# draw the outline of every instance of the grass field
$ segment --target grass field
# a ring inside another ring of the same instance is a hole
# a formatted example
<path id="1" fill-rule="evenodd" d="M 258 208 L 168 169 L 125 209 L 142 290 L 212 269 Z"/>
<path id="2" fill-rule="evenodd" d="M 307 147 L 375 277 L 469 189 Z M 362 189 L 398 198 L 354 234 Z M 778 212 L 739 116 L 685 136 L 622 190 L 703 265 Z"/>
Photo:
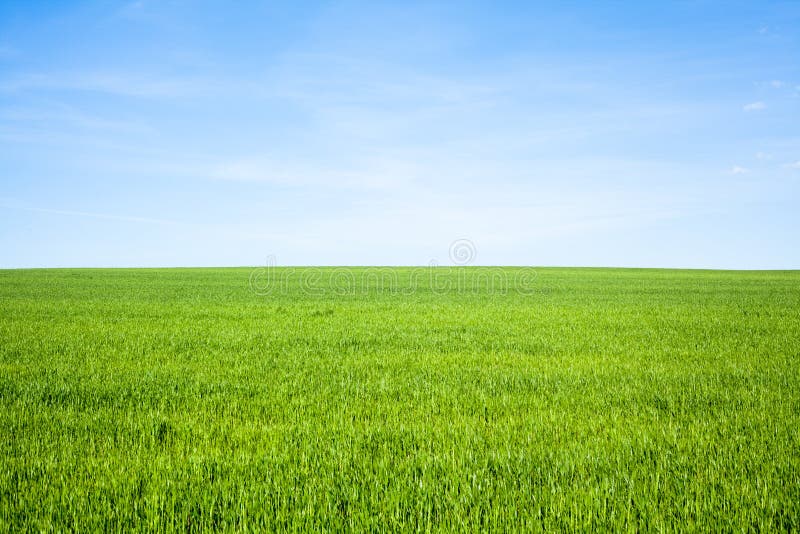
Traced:
<path id="1" fill-rule="evenodd" d="M 605 269 L 540 269 L 522 282 L 517 269 L 465 268 L 440 270 L 435 285 L 412 269 L 382 270 L 379 277 L 365 269 L 276 269 L 279 286 L 249 269 L 0 270 L 0 530 L 197 530 L 211 528 L 261 530 L 554 530 L 587 528 L 640 530 L 797 530 L 800 526 L 800 272 L 744 272 Z"/>

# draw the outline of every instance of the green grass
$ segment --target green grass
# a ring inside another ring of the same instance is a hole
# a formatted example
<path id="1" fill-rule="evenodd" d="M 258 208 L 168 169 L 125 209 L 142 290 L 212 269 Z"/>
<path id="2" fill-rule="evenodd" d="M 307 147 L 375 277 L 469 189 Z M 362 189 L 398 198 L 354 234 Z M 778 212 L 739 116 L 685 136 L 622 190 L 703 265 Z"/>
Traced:
<path id="1" fill-rule="evenodd" d="M 604 269 L 540 269 L 519 293 L 514 269 L 442 269 L 437 288 L 410 269 L 393 270 L 400 283 L 391 288 L 357 269 L 278 270 L 286 283 L 270 293 L 251 284 L 251 269 L 32 270 L 0 271 L 0 531 L 39 530 L 403 530 L 448 531 L 601 529 L 739 531 L 800 529 L 800 272 L 742 272 Z M 458 281 L 499 272 L 508 282 L 506 290 L 459 287 Z M 329 287 L 330 276 L 370 284 Z"/>

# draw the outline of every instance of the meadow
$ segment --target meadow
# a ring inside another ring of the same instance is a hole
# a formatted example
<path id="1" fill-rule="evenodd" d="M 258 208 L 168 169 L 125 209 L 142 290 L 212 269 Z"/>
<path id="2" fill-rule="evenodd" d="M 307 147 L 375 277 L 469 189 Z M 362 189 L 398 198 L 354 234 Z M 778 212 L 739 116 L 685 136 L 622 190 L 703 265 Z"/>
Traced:
<path id="1" fill-rule="evenodd" d="M 0 271 L 0 531 L 198 531 L 203 530 L 292 531 L 535 531 L 539 530 L 756 531 L 800 529 L 800 272 L 542 268 L 534 270 L 464 267 L 437 270 L 435 280 L 408 267 L 372 272 L 368 269 L 69 269 Z"/>

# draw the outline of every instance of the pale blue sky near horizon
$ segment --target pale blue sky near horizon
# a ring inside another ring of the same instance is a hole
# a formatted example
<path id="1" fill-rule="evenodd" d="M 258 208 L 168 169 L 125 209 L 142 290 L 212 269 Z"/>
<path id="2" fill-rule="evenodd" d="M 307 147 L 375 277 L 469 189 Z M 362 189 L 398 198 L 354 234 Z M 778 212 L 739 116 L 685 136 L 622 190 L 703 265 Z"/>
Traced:
<path id="1" fill-rule="evenodd" d="M 529 265 L 800 269 L 800 2 L 757 1 L 603 2 L 180 2 L 142 0 L 131 2 L 0 2 L 0 267 L 214 266 L 261 265 L 270 257 L 279 265 L 448 265 L 448 246 L 456 239 L 469 239 L 476 245 L 476 265 Z"/>

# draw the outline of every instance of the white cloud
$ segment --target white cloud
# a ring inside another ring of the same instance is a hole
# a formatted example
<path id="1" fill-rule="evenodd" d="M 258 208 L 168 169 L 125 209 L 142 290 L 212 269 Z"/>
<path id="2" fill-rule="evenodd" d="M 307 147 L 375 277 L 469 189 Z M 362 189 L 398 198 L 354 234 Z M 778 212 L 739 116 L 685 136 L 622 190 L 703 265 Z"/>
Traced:
<path id="1" fill-rule="evenodd" d="M 770 85 L 774 88 L 781 88 L 785 86 L 786 85 L 785 82 L 778 80 L 772 80 L 770 83 Z"/>
<path id="2" fill-rule="evenodd" d="M 773 156 L 769 153 L 758 151 L 755 156 L 757 159 L 762 161 L 771 160 Z"/>
<path id="3" fill-rule="evenodd" d="M 747 112 L 754 111 L 759 111 L 764 109 L 767 107 L 765 103 L 760 101 L 750 103 L 743 106 L 743 110 Z"/>
<path id="4" fill-rule="evenodd" d="M 735 175 L 748 173 L 749 169 L 739 166 L 733 166 L 730 172 Z"/>
<path id="5" fill-rule="evenodd" d="M 794 169 L 800 169 L 800 160 L 798 160 L 798 161 L 784 165 L 785 168 Z"/>

